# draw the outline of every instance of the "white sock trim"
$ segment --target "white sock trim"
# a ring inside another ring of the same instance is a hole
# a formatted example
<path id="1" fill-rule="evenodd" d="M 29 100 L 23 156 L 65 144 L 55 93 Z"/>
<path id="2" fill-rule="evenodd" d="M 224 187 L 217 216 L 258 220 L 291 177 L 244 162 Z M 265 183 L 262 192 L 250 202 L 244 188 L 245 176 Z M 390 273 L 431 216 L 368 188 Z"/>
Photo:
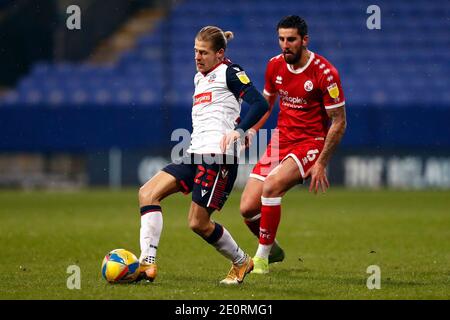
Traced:
<path id="1" fill-rule="evenodd" d="M 281 205 L 281 201 L 282 197 L 270 198 L 261 197 L 261 199 L 262 205 L 271 206 L 277 206 Z"/>
<path id="2" fill-rule="evenodd" d="M 258 214 L 250 218 L 245 218 L 245 221 L 252 222 L 257 220 L 261 218 L 261 213 Z"/>

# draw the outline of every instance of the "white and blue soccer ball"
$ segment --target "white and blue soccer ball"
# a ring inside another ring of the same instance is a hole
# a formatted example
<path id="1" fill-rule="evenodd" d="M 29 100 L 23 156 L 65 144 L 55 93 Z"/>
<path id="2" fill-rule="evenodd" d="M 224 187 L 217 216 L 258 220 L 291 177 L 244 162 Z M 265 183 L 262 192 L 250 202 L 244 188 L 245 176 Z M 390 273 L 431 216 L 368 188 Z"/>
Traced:
<path id="1" fill-rule="evenodd" d="M 139 261 L 135 255 L 129 251 L 124 249 L 115 249 L 110 252 L 104 257 L 101 270 L 103 278 L 110 283 L 128 283 L 132 282 L 136 280 L 139 274 Z"/>

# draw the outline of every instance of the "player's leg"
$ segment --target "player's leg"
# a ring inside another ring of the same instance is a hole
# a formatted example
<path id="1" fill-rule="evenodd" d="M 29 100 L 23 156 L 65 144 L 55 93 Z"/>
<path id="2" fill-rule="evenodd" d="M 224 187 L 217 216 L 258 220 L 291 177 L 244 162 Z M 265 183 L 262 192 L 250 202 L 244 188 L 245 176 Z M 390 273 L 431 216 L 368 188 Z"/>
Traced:
<path id="1" fill-rule="evenodd" d="M 259 238 L 259 227 L 261 207 L 261 198 L 264 182 L 268 173 L 270 172 L 273 165 L 271 160 L 278 160 L 278 157 L 272 157 L 272 149 L 275 151 L 277 156 L 279 155 L 279 149 L 278 147 L 279 143 L 275 140 L 275 147 L 272 147 L 272 140 L 271 140 L 261 158 L 254 167 L 249 177 L 241 197 L 240 208 L 241 215 L 242 215 L 247 226 L 254 235 Z"/>
<path id="2" fill-rule="evenodd" d="M 241 197 L 240 207 L 240 211 L 245 223 L 251 232 L 259 239 L 260 224 L 261 218 L 261 198 L 263 189 L 263 185 L 265 178 L 261 176 L 250 176 L 245 187 Z M 279 245 L 277 241 L 275 240 L 269 255 L 269 263 L 280 262 L 284 260 L 285 254 L 283 250 Z"/>
<path id="3" fill-rule="evenodd" d="M 302 181 L 302 177 L 298 166 L 296 162 L 292 157 L 288 157 L 267 176 L 264 182 L 261 199 L 261 215 L 260 230 L 259 245 L 254 259 L 255 265 L 253 272 L 262 274 L 268 272 L 268 257 L 273 246 L 281 215 L 281 201 L 282 197 L 288 190 Z"/>
<path id="4" fill-rule="evenodd" d="M 240 211 L 245 223 L 249 229 L 253 234 L 259 238 L 259 229 L 261 206 L 261 198 L 263 187 L 263 180 L 252 177 L 249 177 L 243 192 L 241 196 L 240 207 Z"/>
<path id="5" fill-rule="evenodd" d="M 199 166 L 192 192 L 192 203 L 188 218 L 190 228 L 204 239 L 226 258 L 231 261 L 232 267 L 228 275 L 221 283 L 228 284 L 238 284 L 242 282 L 245 276 L 253 267 L 253 261 L 238 245 L 226 228 L 218 223 L 211 220 L 210 216 L 215 209 L 220 210 L 226 201 L 233 187 L 237 174 L 237 164 L 226 165 L 212 164 L 204 164 Z"/>
<path id="6" fill-rule="evenodd" d="M 252 270 L 253 266 L 252 259 L 240 248 L 227 229 L 220 224 L 211 220 L 209 215 L 215 210 L 210 208 L 205 208 L 193 202 L 192 202 L 188 218 L 189 222 L 189 227 L 211 245 L 226 258 L 231 261 L 233 265 L 228 276 L 220 283 L 227 284 L 238 284 L 242 282 L 246 274 Z"/>
<path id="7" fill-rule="evenodd" d="M 211 220 L 210 216 L 215 209 L 205 208 L 193 202 L 192 202 L 188 217 L 189 223 L 189 228 L 197 234 L 214 247 L 224 256 L 236 264 L 240 264 L 244 262 L 245 258 L 245 253 L 239 247 L 225 227 L 218 223 Z"/>
<path id="8" fill-rule="evenodd" d="M 139 258 L 140 262 L 141 277 L 139 279 L 143 278 L 152 281 L 155 279 L 157 273 L 156 260 L 156 255 L 163 226 L 163 218 L 160 203 L 164 198 L 176 192 L 180 191 L 180 184 L 173 175 L 161 170 L 139 189 L 139 199 L 141 219 L 140 238 L 140 243 L 141 253 Z"/>

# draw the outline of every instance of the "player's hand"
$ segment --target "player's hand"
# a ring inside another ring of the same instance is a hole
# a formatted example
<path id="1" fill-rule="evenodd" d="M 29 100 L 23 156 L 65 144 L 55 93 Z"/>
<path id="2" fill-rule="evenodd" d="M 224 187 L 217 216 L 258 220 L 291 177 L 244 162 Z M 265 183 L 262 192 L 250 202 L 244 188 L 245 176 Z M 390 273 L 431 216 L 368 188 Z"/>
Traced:
<path id="1" fill-rule="evenodd" d="M 316 195 L 319 189 L 320 188 L 324 194 L 329 187 L 329 182 L 326 175 L 326 167 L 321 164 L 317 162 L 306 172 L 305 177 L 306 178 L 310 176 L 311 180 L 310 184 L 309 191 L 315 193 Z"/>
<path id="2" fill-rule="evenodd" d="M 223 136 L 220 142 L 221 151 L 224 153 L 225 153 L 229 146 L 240 138 L 240 134 L 238 131 L 234 130 Z"/>
<path id="3" fill-rule="evenodd" d="M 249 148 L 252 144 L 252 141 L 254 137 L 256 134 L 256 130 L 255 130 L 252 128 L 250 128 L 247 132 L 245 136 L 245 148 Z"/>

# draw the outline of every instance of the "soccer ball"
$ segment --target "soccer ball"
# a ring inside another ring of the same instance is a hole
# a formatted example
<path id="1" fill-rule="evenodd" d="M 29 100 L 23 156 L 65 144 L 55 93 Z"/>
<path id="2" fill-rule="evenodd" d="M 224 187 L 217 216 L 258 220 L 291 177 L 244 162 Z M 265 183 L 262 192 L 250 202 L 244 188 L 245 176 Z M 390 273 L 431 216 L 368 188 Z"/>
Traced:
<path id="1" fill-rule="evenodd" d="M 137 258 L 134 254 L 127 250 L 123 249 L 115 249 L 110 252 L 104 257 L 101 270 L 103 278 L 110 283 L 128 283 L 132 282 L 136 280 L 139 274 L 139 262 Z"/>

